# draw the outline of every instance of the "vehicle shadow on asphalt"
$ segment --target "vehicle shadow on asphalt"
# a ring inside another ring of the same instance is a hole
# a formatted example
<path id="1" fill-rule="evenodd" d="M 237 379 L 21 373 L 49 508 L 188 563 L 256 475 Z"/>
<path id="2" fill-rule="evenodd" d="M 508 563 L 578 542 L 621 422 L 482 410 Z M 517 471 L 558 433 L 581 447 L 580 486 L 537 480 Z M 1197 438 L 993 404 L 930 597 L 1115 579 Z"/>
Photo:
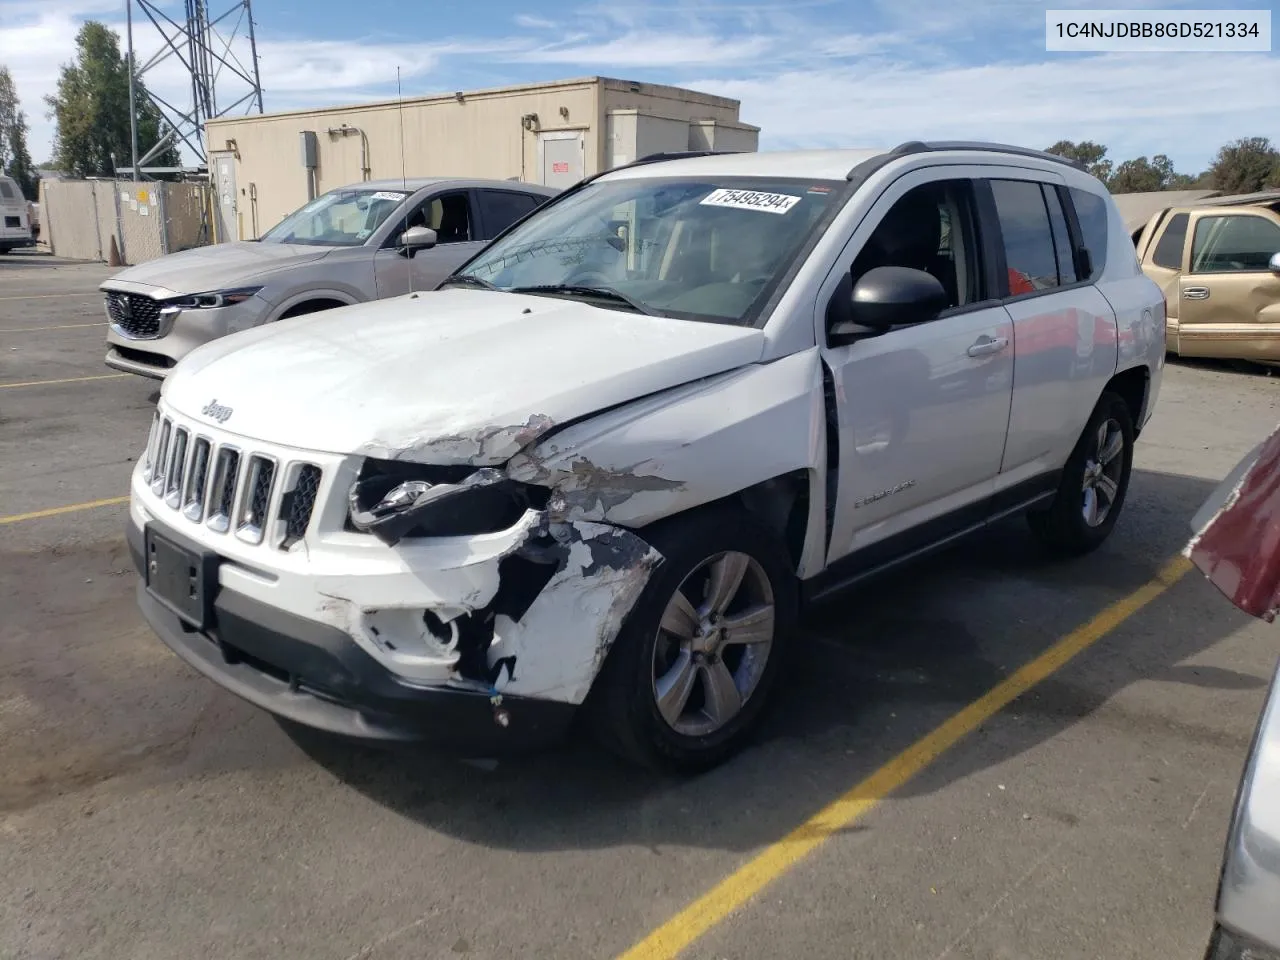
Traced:
<path id="1" fill-rule="evenodd" d="M 1065 562 L 1045 557 L 1019 519 L 1002 523 L 969 541 L 854 590 L 806 618 L 799 654 L 755 743 L 734 760 L 701 777 L 678 781 L 637 771 L 577 738 L 573 744 L 535 756 L 476 766 L 407 750 L 373 751 L 293 729 L 289 734 L 308 755 L 347 785 L 426 827 L 485 846 L 526 851 L 635 845 L 657 852 L 671 845 L 746 850 L 774 841 L 1105 607 L 1143 585 L 1184 545 L 1188 522 L 1215 484 L 1188 477 L 1136 470 L 1124 513 L 1110 542 L 1090 557 Z M 1008 708 L 1017 715 L 1035 715 L 975 749 L 973 734 L 902 788 L 902 795 L 928 793 L 1033 748 L 1098 710 L 1119 691 L 1141 680 L 1227 691 L 1258 691 L 1266 682 L 1255 676 L 1184 663 L 1249 622 L 1194 571 L 1143 610 Z M 1223 745 L 1243 753 L 1246 743 Z"/>

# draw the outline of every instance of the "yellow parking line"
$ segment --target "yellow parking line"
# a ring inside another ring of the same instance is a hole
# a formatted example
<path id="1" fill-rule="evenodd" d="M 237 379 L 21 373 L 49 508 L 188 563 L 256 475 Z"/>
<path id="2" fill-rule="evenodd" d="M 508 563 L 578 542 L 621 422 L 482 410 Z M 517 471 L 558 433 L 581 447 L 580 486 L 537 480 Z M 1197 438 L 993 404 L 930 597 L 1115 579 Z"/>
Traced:
<path id="1" fill-rule="evenodd" d="M 772 844 L 624 953 L 617 960 L 671 960 L 832 837 L 862 817 L 971 732 L 1121 624 L 1181 579 L 1193 567 L 1184 557 L 1177 557 L 1164 566 L 1153 580 L 1100 612 L 1090 621 L 1058 640 L 1054 645 L 923 737 L 776 843 Z"/>
<path id="2" fill-rule="evenodd" d="M 125 503 L 129 500 L 128 495 L 110 498 L 36 511 L 27 513 L 5 516 L 0 516 L 0 525 L 3 525 L 61 515 Z"/>
<path id="3" fill-rule="evenodd" d="M 131 374 L 119 373 L 120 374 L 102 375 L 23 382 L 9 383 L 0 383 L 0 389 L 71 383 L 121 378 L 131 376 Z"/>
<path id="4" fill-rule="evenodd" d="M 93 327 L 107 325 L 107 322 L 103 322 L 72 324 L 40 326 L 36 326 L 21 328 L 0 329 L 0 334 L 35 332 L 46 330 L 52 330 Z"/>

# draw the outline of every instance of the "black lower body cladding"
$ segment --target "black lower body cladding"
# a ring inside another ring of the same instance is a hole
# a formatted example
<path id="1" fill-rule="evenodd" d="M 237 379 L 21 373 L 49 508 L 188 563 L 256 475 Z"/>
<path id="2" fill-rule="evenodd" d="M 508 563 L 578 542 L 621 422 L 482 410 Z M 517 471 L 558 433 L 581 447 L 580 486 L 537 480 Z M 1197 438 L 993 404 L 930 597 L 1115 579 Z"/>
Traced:
<path id="1" fill-rule="evenodd" d="M 143 533 L 129 521 L 127 535 L 134 564 L 142 579 L 137 588 L 137 602 L 144 617 L 159 638 L 190 666 L 252 704 L 295 723 L 357 740 L 424 744 L 458 756 L 486 756 L 525 751 L 554 744 L 566 735 L 578 708 L 571 703 L 505 696 L 497 706 L 485 692 L 411 684 L 387 670 L 338 628 L 288 614 L 225 588 L 215 589 L 210 625 L 203 631 L 195 630 L 147 591 Z"/>

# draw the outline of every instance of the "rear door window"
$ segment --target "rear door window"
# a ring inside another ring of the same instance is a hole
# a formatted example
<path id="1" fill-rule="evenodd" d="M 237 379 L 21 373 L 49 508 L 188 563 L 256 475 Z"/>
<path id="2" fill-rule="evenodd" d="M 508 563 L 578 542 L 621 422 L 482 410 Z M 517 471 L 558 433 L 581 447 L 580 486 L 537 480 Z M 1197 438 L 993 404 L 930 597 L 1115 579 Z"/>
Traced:
<path id="1" fill-rule="evenodd" d="M 1183 248 L 1185 243 L 1189 216 L 1186 212 L 1173 215 L 1156 245 L 1152 258 L 1154 264 L 1168 269 L 1181 270 Z"/>
<path id="2" fill-rule="evenodd" d="M 547 198 L 520 192 L 482 189 L 478 193 L 481 218 L 487 238 L 495 237 L 509 226 L 530 212 Z"/>
<path id="3" fill-rule="evenodd" d="M 1055 288 L 1059 285 L 1058 268 L 1052 229 L 1041 186 L 1038 182 L 994 179 L 990 181 L 1002 235 L 1008 276 L 1009 296 L 1017 296 Z"/>

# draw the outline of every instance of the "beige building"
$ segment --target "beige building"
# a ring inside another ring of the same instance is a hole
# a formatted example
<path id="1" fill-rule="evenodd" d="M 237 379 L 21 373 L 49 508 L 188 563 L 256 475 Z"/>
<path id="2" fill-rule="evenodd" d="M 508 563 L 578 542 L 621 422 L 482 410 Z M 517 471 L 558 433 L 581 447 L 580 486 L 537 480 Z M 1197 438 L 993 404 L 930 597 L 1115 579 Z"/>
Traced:
<path id="1" fill-rule="evenodd" d="M 219 239 L 255 238 L 315 195 L 353 182 L 404 176 L 460 176 L 522 180 L 560 187 L 651 153 L 696 150 L 756 151 L 759 128 L 739 121 L 739 101 L 679 88 L 596 77 L 571 80 L 292 112 L 217 119 L 205 126 L 210 169 L 215 188 Z"/>

